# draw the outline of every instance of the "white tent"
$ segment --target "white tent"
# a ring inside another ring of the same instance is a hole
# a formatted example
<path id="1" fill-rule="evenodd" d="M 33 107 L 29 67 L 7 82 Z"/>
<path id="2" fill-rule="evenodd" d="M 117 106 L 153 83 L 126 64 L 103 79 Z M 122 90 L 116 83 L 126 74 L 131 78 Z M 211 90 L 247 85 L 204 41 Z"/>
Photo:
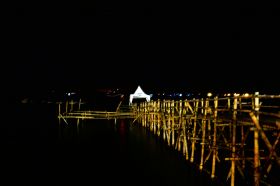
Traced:
<path id="1" fill-rule="evenodd" d="M 135 94 L 130 94 L 129 104 L 132 104 L 133 99 L 136 98 L 145 98 L 149 103 L 151 96 L 152 95 L 148 95 L 144 93 L 140 86 L 138 86 L 135 92 L 133 93 Z"/>

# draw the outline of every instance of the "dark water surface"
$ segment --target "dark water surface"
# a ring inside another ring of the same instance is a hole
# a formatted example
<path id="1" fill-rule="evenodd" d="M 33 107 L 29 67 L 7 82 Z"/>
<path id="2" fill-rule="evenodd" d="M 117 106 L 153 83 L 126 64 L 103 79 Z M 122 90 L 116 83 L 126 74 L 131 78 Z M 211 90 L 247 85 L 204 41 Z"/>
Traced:
<path id="1" fill-rule="evenodd" d="M 181 154 L 173 150 L 155 136 L 136 124 L 132 124 L 130 120 L 118 120 L 116 124 L 113 120 L 88 120 L 82 122 L 79 137 L 76 133 L 75 120 L 69 121 L 68 127 L 62 122 L 61 138 L 58 138 L 58 123 L 56 110 L 56 106 L 51 104 L 39 105 L 35 105 L 21 104 L 11 108 L 12 112 L 8 115 L 8 120 L 1 127 L 1 132 L 2 160 L 2 166 L 3 185 L 67 185 L 71 184 L 80 185 L 190 185 L 222 185 L 211 180 L 209 175 L 204 173 L 200 173 L 194 165 L 188 163 Z"/>

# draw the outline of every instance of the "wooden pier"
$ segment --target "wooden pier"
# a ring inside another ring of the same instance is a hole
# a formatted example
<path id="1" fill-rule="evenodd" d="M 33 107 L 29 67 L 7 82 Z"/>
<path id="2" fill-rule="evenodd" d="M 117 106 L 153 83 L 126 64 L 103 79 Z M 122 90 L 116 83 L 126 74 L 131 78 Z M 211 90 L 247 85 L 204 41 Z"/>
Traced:
<path id="1" fill-rule="evenodd" d="M 120 109 L 120 104 L 115 112 L 97 111 L 83 111 L 81 108 L 81 100 L 77 103 L 66 103 L 64 113 L 59 103 L 59 114 L 58 118 L 64 120 L 67 124 L 67 119 L 76 117 L 78 125 L 80 119 L 122 119 L 129 118 L 134 119 L 134 123 L 146 128 L 163 140 L 172 148 L 180 152 L 184 155 L 186 160 L 196 165 L 202 171 L 208 172 L 213 179 L 216 178 L 232 186 L 242 183 L 248 183 L 248 185 L 280 185 L 279 175 L 280 167 L 280 148 L 279 144 L 280 132 L 280 95 L 260 95 L 256 93 L 253 95 L 240 95 L 228 96 L 220 98 L 217 97 L 213 98 L 209 97 L 205 98 L 188 100 L 152 100 L 149 102 L 143 102 L 139 104 L 133 104 L 125 110 Z M 78 109 L 74 112 L 73 105 L 78 104 Z"/>

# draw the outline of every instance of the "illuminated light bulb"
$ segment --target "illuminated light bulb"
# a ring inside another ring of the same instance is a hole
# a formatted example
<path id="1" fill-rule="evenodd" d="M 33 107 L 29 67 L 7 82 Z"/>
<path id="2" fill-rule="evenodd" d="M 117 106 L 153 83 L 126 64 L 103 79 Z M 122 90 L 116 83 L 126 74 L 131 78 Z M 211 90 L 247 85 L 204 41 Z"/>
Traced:
<path id="1" fill-rule="evenodd" d="M 212 96 L 212 93 L 208 92 L 210 93 L 207 93 L 207 96 L 210 97 Z"/>

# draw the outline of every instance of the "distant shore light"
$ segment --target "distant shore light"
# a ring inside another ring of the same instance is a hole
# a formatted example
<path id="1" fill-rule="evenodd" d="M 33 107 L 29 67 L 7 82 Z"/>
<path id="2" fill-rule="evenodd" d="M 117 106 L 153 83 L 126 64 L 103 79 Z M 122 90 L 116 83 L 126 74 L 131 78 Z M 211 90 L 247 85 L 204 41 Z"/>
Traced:
<path id="1" fill-rule="evenodd" d="M 247 97 L 249 96 L 249 93 L 245 93 L 244 96 Z"/>

